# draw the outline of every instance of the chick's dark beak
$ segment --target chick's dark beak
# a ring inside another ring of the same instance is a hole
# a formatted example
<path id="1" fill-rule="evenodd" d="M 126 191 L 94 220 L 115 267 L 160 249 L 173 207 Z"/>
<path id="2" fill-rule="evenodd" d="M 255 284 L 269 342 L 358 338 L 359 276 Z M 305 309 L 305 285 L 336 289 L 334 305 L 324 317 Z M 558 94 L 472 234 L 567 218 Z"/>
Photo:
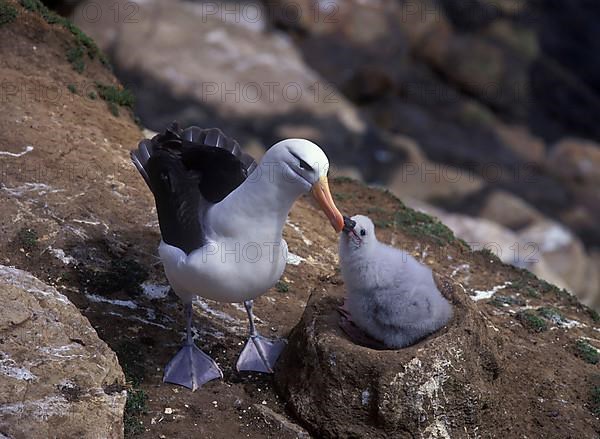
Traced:
<path id="1" fill-rule="evenodd" d="M 343 217 L 344 225 L 342 230 L 346 233 L 350 233 L 353 232 L 356 225 L 356 222 L 354 221 L 350 218 L 346 216 Z"/>

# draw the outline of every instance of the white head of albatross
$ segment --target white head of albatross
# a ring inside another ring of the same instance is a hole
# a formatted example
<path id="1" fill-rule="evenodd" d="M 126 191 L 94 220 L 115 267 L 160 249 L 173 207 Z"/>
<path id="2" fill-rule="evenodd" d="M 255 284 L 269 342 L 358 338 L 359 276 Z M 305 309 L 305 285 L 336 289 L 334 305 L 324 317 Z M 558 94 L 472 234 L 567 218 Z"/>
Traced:
<path id="1" fill-rule="evenodd" d="M 322 149 L 312 142 L 304 139 L 287 139 L 276 143 L 266 152 L 258 166 L 239 187 L 218 204 L 209 210 L 209 222 L 216 225 L 215 231 L 218 236 L 239 236 L 240 232 L 248 237 L 248 228 L 255 229 L 253 238 L 281 235 L 286 218 L 293 204 L 300 195 L 311 192 L 316 201 L 327 217 L 336 232 L 340 232 L 344 226 L 343 217 L 335 205 L 330 190 L 327 175 L 330 166 L 329 161 Z"/>
<path id="2" fill-rule="evenodd" d="M 329 162 L 323 151 L 312 142 L 301 139 L 290 139 L 279 142 L 268 150 L 259 164 L 242 152 L 238 144 L 219 130 L 192 127 L 182 130 L 174 124 L 151 140 L 143 140 L 132 154 L 132 160 L 154 194 L 162 237 L 159 252 L 168 279 L 174 291 L 186 305 L 187 335 L 186 344 L 165 368 L 164 380 L 194 389 L 222 374 L 216 363 L 194 345 L 191 335 L 192 299 L 197 296 L 224 302 L 244 302 L 250 322 L 250 337 L 237 362 L 237 369 L 270 372 L 284 345 L 284 341 L 273 341 L 260 336 L 253 325 L 252 300 L 265 292 L 277 282 L 285 269 L 287 245 L 281 236 L 287 216 L 295 200 L 302 194 L 311 192 L 337 232 L 342 230 L 344 221 L 331 196 L 327 179 Z"/>

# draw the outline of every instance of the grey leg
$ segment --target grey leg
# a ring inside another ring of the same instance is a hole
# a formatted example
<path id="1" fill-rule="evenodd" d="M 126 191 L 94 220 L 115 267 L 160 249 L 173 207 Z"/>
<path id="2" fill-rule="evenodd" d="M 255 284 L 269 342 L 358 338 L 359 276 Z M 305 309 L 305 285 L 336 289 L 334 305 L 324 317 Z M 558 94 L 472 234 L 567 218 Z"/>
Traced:
<path id="1" fill-rule="evenodd" d="M 236 367 L 238 371 L 253 371 L 267 373 L 273 373 L 273 368 L 278 358 L 286 344 L 286 340 L 271 340 L 260 335 L 256 329 L 252 309 L 253 305 L 253 301 L 246 301 L 244 304 L 248 315 L 250 336 L 243 349 L 237 362 Z"/>
<path id="2" fill-rule="evenodd" d="M 200 387 L 204 384 L 214 379 L 222 378 L 223 374 L 217 364 L 205 353 L 195 346 L 191 330 L 192 318 L 193 312 L 191 303 L 185 305 L 186 325 L 186 339 L 183 346 L 177 354 L 170 361 L 165 368 L 163 382 L 177 384 L 189 388 L 193 391 Z"/>

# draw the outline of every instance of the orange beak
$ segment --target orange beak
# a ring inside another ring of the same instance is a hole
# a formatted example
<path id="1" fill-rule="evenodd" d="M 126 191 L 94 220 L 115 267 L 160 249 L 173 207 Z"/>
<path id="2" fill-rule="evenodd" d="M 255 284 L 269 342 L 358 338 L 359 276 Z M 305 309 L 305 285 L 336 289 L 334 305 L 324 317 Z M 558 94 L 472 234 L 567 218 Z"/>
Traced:
<path id="1" fill-rule="evenodd" d="M 328 218 L 331 224 L 337 233 L 341 232 L 344 226 L 344 221 L 342 215 L 334 203 L 329 187 L 327 176 L 322 176 L 312 187 L 311 191 L 318 204 Z"/>

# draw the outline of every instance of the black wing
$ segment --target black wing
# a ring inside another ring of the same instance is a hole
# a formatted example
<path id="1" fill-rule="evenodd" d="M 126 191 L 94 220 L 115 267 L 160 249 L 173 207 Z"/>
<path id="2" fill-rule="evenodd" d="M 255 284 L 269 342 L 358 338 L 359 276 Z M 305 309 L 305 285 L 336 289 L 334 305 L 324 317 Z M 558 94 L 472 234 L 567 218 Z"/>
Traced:
<path id="1" fill-rule="evenodd" d="M 151 139 L 145 139 L 140 142 L 137 150 L 131 152 L 132 161 L 154 194 L 162 237 L 165 243 L 176 246 L 188 254 L 206 243 L 202 227 L 203 212 L 211 205 L 219 202 L 239 186 L 256 167 L 256 162 L 248 155 L 242 152 L 238 143 L 217 128 L 203 129 L 193 126 L 181 131 L 177 124 L 173 122 L 164 132 Z"/>

